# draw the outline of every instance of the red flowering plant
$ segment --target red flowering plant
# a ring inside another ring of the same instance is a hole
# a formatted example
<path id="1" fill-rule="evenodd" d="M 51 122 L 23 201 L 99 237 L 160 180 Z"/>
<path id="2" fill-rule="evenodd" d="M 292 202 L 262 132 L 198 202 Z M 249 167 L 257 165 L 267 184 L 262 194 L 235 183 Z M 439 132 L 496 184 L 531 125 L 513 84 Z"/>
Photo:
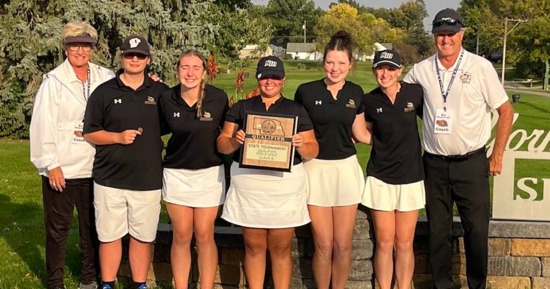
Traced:
<path id="1" fill-rule="evenodd" d="M 216 79 L 219 73 L 219 71 L 220 67 L 215 58 L 214 55 L 210 54 L 208 58 L 207 68 L 208 72 L 208 82 L 211 83 Z"/>
<path id="2" fill-rule="evenodd" d="M 253 90 L 246 94 L 246 99 L 248 99 L 259 95 L 260 94 L 260 90 L 258 86 L 256 86 Z"/>
<path id="3" fill-rule="evenodd" d="M 235 94 L 230 97 L 229 105 L 231 106 L 242 98 L 243 86 L 243 84 L 246 78 L 246 74 L 245 74 L 244 70 L 240 69 L 237 74 L 237 75 L 235 83 Z"/>
<path id="4" fill-rule="evenodd" d="M 241 69 L 237 74 L 236 80 L 235 83 L 235 94 L 230 97 L 230 106 L 231 106 L 238 101 L 242 99 L 248 99 L 253 97 L 259 95 L 260 92 L 259 87 L 255 87 L 254 89 L 243 96 L 243 86 L 244 82 L 248 77 L 249 74 L 245 72 Z"/>

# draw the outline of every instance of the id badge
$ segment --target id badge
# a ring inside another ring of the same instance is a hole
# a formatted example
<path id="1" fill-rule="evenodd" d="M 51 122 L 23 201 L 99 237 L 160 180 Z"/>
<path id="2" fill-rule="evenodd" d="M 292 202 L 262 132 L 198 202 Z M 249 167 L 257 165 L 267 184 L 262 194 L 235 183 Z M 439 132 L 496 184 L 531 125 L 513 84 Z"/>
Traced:
<path id="1" fill-rule="evenodd" d="M 452 115 L 453 111 L 449 109 L 445 110 L 446 109 L 437 109 L 435 117 L 434 133 L 439 134 L 450 134 L 452 130 Z"/>
<path id="2" fill-rule="evenodd" d="M 83 123 L 77 123 L 74 128 L 73 132 L 72 143 L 75 144 L 79 144 L 84 143 L 86 142 L 83 136 Z"/>

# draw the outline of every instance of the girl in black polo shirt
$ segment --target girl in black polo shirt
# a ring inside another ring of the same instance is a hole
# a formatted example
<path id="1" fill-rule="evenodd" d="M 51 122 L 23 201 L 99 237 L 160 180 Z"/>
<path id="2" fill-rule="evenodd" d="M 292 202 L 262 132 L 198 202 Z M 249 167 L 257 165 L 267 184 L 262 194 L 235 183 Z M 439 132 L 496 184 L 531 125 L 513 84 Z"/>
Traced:
<path id="1" fill-rule="evenodd" d="M 221 155 L 216 151 L 216 142 L 228 108 L 228 99 L 226 93 L 219 89 L 205 84 L 207 72 L 207 63 L 204 57 L 194 50 L 187 50 L 180 57 L 176 68 L 180 83 L 162 95 L 160 99 L 161 120 L 163 125 L 163 133 L 172 133 L 168 143 L 163 163 L 163 183 L 162 194 L 174 229 L 171 253 L 171 264 L 176 288 L 187 288 L 191 262 L 190 244 L 194 232 L 198 253 L 198 264 L 201 288 L 212 288 L 217 268 L 217 249 L 214 240 L 214 222 L 220 205 L 224 201 L 225 179 Z"/>
<path id="2" fill-rule="evenodd" d="M 309 181 L 309 191 L 308 207 L 310 215 L 315 246 L 313 261 L 313 270 L 317 288 L 326 289 L 331 285 L 333 289 L 343 289 L 349 276 L 351 265 L 351 244 L 356 212 L 364 185 L 364 176 L 355 155 L 356 151 L 352 138 L 364 143 L 370 143 L 370 135 L 367 130 L 363 114 L 363 91 L 360 86 L 345 79 L 352 66 L 353 61 L 352 54 L 353 49 L 351 35 L 344 31 L 340 31 L 332 36 L 324 51 L 324 64 L 325 78 L 300 85 L 295 93 L 295 100 L 304 106 L 312 120 L 319 145 L 319 154 L 316 159 L 305 162 L 304 166 L 307 172 Z"/>
<path id="3" fill-rule="evenodd" d="M 425 205 L 424 182 L 424 174 L 421 156 L 421 148 L 416 117 L 422 116 L 423 92 L 421 85 L 399 82 L 398 79 L 402 72 L 400 56 L 395 50 L 385 50 L 376 52 L 372 70 L 379 87 L 365 95 L 365 116 L 368 128 L 372 132 L 373 146 L 367 166 L 367 177 L 365 189 L 362 199 L 362 204 L 370 208 L 375 230 L 376 244 L 374 267 L 377 281 L 381 289 L 391 289 L 394 266 L 398 288 L 410 288 L 414 269 L 413 239 L 419 211 Z M 395 267 L 393 260 L 395 250 Z"/>
<path id="4" fill-rule="evenodd" d="M 234 155 L 234 162 L 231 168 L 231 183 L 224 206 L 222 217 L 230 222 L 243 226 L 243 234 L 245 245 L 245 272 L 250 289 L 263 289 L 266 264 L 266 253 L 269 249 L 272 268 L 272 275 L 275 288 L 283 289 L 289 288 L 292 271 L 292 263 L 290 247 L 295 227 L 309 223 L 306 201 L 307 195 L 304 169 L 302 163 L 302 159 L 311 159 L 317 155 L 318 147 L 311 122 L 302 106 L 281 96 L 281 89 L 285 80 L 285 75 L 282 61 L 273 55 L 260 59 L 256 75 L 261 94 L 255 97 L 237 102 L 228 112 L 224 126 L 217 143 L 219 152 Z M 239 167 L 239 152 L 244 142 L 245 134 L 242 128 L 246 112 L 266 112 L 298 117 L 297 133 L 292 136 L 292 143 L 296 150 L 292 172 L 284 172 L 243 168 Z"/>

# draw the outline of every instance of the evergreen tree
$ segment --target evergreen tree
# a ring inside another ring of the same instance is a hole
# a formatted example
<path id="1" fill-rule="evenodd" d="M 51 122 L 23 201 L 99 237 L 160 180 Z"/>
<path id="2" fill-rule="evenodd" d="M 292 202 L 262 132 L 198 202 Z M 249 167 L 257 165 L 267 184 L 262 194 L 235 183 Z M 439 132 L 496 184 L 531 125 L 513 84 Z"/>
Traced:
<path id="1" fill-rule="evenodd" d="M 63 61 L 64 55 L 61 43 L 61 30 L 66 23 L 73 20 L 86 20 L 98 30 L 99 40 L 91 61 L 114 70 L 120 62 L 116 55 L 122 40 L 128 35 L 137 34 L 147 38 L 152 48 L 153 60 L 151 70 L 169 83 L 174 76 L 176 59 L 184 49 L 193 48 L 207 52 L 212 50 L 217 51 L 238 50 L 246 45 L 245 40 L 236 37 L 221 43 L 214 40 L 233 32 L 234 26 L 224 23 L 238 20 L 244 23 L 239 31 L 247 36 L 246 40 L 266 38 L 265 33 L 270 31 L 265 26 L 259 25 L 253 27 L 249 26 L 248 18 L 237 19 L 241 14 L 229 12 L 220 17 L 220 11 L 229 7 L 235 11 L 249 4 L 249 0 L 71 0 L 45 0 L 41 1 L 17 0 L 8 1 L 0 0 L 0 43 L 0 136 L 27 137 L 34 96 L 42 80 L 43 73 L 50 71 Z M 224 53 L 230 57 L 234 57 L 236 53 Z"/>

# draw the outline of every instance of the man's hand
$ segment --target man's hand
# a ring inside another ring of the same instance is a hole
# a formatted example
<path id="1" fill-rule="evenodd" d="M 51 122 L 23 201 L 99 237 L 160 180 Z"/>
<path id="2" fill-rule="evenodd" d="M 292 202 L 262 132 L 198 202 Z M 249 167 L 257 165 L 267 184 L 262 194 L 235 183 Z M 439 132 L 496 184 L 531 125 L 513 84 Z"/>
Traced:
<path id="1" fill-rule="evenodd" d="M 499 175 L 502 171 L 502 167 L 503 159 L 502 155 L 498 155 L 494 153 L 493 152 L 489 158 L 489 174 L 490 176 L 494 176 Z"/>

